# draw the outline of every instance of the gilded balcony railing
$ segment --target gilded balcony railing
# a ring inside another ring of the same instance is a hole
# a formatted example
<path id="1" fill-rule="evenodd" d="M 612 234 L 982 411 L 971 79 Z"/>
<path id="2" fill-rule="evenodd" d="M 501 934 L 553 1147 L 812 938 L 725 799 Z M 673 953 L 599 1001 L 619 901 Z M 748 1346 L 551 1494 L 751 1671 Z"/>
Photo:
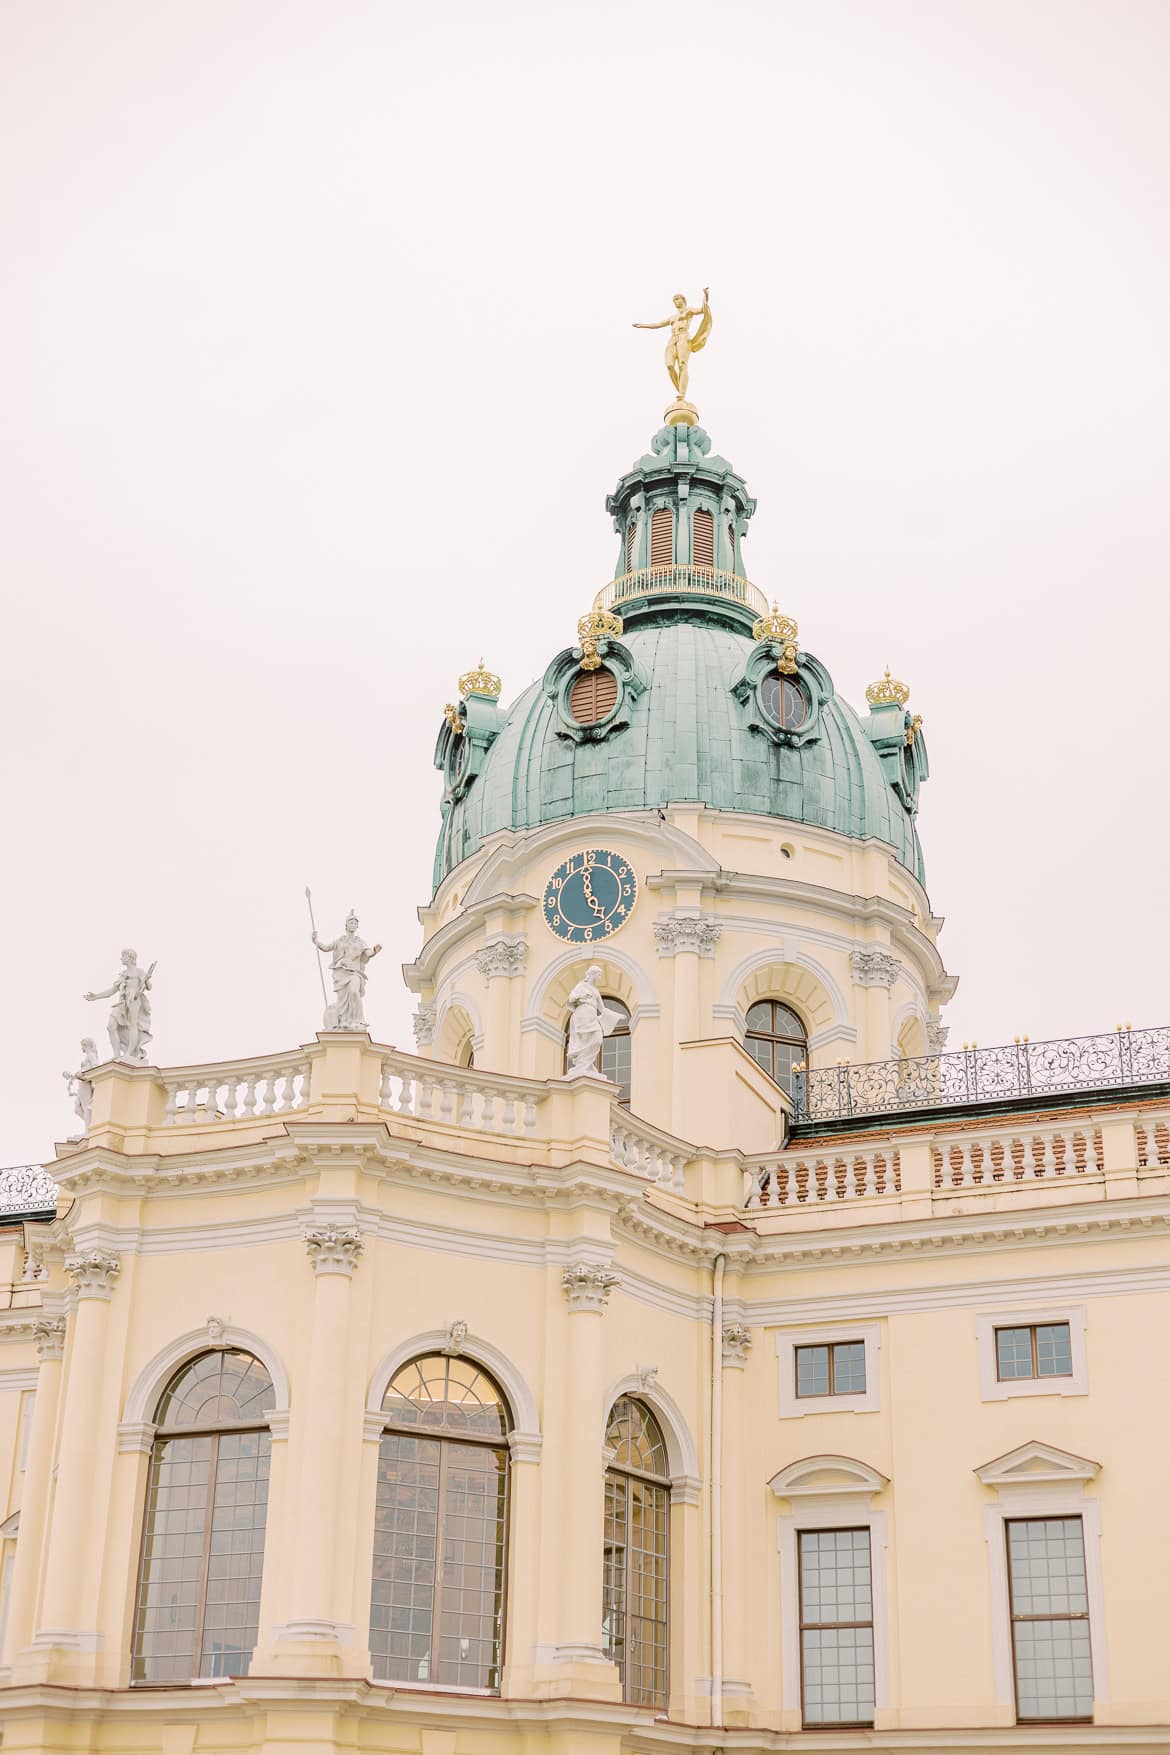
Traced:
<path id="1" fill-rule="evenodd" d="M 793 1074 L 793 1119 L 795 1123 L 825 1123 L 876 1115 L 1170 1083 L 1170 1026 L 1139 1030 L 1124 1029 L 1085 1037 L 1036 1042 L 1026 1040 L 990 1048 L 976 1047 L 913 1058 L 800 1070 Z"/>
<path id="2" fill-rule="evenodd" d="M 613 579 L 596 595 L 594 610 L 617 609 L 634 599 L 670 595 L 699 595 L 730 600 L 742 605 L 756 618 L 768 615 L 769 604 L 764 594 L 747 579 L 728 571 L 687 564 L 674 564 L 637 569 Z"/>

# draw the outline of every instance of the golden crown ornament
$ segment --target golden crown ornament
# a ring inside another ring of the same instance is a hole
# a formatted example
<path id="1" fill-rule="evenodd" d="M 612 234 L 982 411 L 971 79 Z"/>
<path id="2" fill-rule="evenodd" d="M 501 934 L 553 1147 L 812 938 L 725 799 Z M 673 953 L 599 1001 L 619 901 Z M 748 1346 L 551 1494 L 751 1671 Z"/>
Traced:
<path id="1" fill-rule="evenodd" d="M 609 640 L 620 638 L 623 631 L 623 623 L 620 617 L 605 609 L 594 609 L 579 618 L 577 626 L 580 657 L 580 668 L 584 671 L 592 671 L 600 668 L 603 653 Z"/>
<path id="2" fill-rule="evenodd" d="M 755 621 L 753 628 L 753 638 L 758 642 L 768 642 L 780 648 L 777 658 L 777 668 L 782 674 L 791 675 L 797 672 L 797 645 L 798 625 L 795 620 L 779 611 L 774 601 L 771 612 Z"/>
<path id="3" fill-rule="evenodd" d="M 893 679 L 887 666 L 883 679 L 870 684 L 866 691 L 866 699 L 871 707 L 890 705 L 904 706 L 910 697 L 910 687 L 899 679 Z"/>
<path id="4" fill-rule="evenodd" d="M 477 668 L 468 671 L 458 678 L 458 689 L 462 699 L 471 694 L 489 697 L 494 699 L 499 697 L 502 689 L 502 682 L 500 677 L 486 670 L 481 657 Z"/>

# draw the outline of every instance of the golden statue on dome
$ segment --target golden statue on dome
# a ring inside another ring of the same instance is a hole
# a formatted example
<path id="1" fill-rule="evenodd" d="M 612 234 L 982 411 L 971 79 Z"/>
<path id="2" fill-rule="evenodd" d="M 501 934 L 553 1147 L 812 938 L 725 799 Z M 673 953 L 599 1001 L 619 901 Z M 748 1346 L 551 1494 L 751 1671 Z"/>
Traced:
<path id="1" fill-rule="evenodd" d="M 686 398 L 689 376 L 689 358 L 706 345 L 712 325 L 712 315 L 709 303 L 709 289 L 704 287 L 702 307 L 689 307 L 682 293 L 674 294 L 675 313 L 655 324 L 634 323 L 635 328 L 651 330 L 669 327 L 671 333 L 665 351 L 665 364 L 676 393 L 675 402 L 666 410 L 664 418 L 667 425 L 695 425 L 698 418 L 697 410 Z M 700 319 L 698 328 L 691 334 L 689 330 L 690 320 L 696 317 Z"/>

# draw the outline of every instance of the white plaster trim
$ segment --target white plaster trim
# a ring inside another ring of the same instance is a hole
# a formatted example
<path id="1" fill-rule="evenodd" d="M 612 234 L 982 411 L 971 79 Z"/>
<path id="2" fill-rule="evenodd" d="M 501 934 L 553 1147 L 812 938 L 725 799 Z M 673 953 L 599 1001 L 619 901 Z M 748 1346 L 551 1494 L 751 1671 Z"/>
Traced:
<path id="1" fill-rule="evenodd" d="M 880 1324 L 872 1323 L 786 1330 L 776 1333 L 776 1350 L 779 1363 L 779 1416 L 785 1419 L 820 1413 L 875 1412 L 880 1409 Z M 799 1398 L 796 1393 L 795 1368 L 795 1350 L 799 1346 L 828 1345 L 850 1341 L 864 1342 L 866 1387 L 863 1392 Z"/>
<path id="2" fill-rule="evenodd" d="M 984 1507 L 984 1532 L 987 1543 L 992 1619 L 993 1664 L 997 1705 L 1015 1709 L 1015 1681 L 1013 1673 L 1005 1524 L 1010 1518 L 1081 1517 L 1085 1559 L 1090 1641 L 1095 1707 L 1109 1703 L 1110 1690 L 1105 1631 L 1103 1584 L 1100 1553 L 1101 1539 L 1100 1505 L 1096 1499 L 1084 1497 L 1082 1486 L 1054 1488 L 1039 1482 L 1036 1487 L 1012 1489 L 1007 1500 Z"/>
<path id="3" fill-rule="evenodd" d="M 980 1397 L 983 1402 L 1001 1401 L 1022 1396 L 1070 1396 L 1087 1394 L 1086 1310 L 1083 1304 L 1026 1309 L 977 1313 L 974 1320 L 978 1355 Z M 1042 1326 L 1067 1322 L 1070 1332 L 1072 1372 L 1071 1376 L 1002 1380 L 998 1379 L 994 1333 L 999 1328 Z"/>
<path id="4" fill-rule="evenodd" d="M 0 1393 L 20 1393 L 36 1389 L 39 1378 L 39 1369 L 35 1367 L 14 1367 L 0 1370 Z"/>
<path id="5" fill-rule="evenodd" d="M 669 1467 L 673 1486 L 675 1477 L 699 1482 L 700 1468 L 696 1444 L 688 1423 L 678 1403 L 657 1380 L 645 1384 L 642 1376 L 635 1372 L 623 1376 L 611 1385 L 605 1397 L 600 1436 L 603 1443 L 610 1413 L 616 1401 L 623 1395 L 629 1395 L 646 1403 L 658 1418 L 665 1440 Z"/>
<path id="6" fill-rule="evenodd" d="M 995 1488 L 1004 1496 L 1004 1490 L 1030 1489 L 1037 1485 L 1061 1486 L 1083 1484 L 1096 1478 L 1102 1465 L 1091 1459 L 1084 1458 L 1038 1440 L 1030 1440 L 974 1470 L 982 1484 Z"/>
<path id="7" fill-rule="evenodd" d="M 726 976 L 718 1004 L 735 1005 L 747 980 L 757 969 L 774 964 L 785 964 L 804 969 L 821 984 L 833 1008 L 835 1025 L 849 1025 L 851 1010 L 837 981 L 824 964 L 804 950 L 795 950 L 792 944 L 801 942 L 805 935 L 788 924 L 782 941 L 773 940 L 770 944 L 749 954 Z"/>
<path id="8" fill-rule="evenodd" d="M 0 1525 L 0 1541 L 14 1539 L 19 1535 L 20 1511 L 16 1510 Z"/>
<path id="9" fill-rule="evenodd" d="M 150 1455 L 158 1427 L 151 1421 L 134 1422 L 124 1421 L 117 1426 L 117 1449 L 120 1454 L 136 1453 Z"/>
<path id="10" fill-rule="evenodd" d="M 275 1393 L 275 1411 L 286 1411 L 289 1405 L 289 1379 L 282 1360 L 271 1344 L 251 1331 L 225 1323 L 221 1342 L 211 1343 L 206 1325 L 190 1331 L 167 1344 L 139 1372 L 126 1399 L 120 1429 L 143 1425 L 151 1420 L 162 1392 L 173 1373 L 184 1363 L 202 1353 L 227 1348 L 236 1348 L 253 1354 L 268 1371 Z"/>
<path id="11" fill-rule="evenodd" d="M 812 1034 L 809 1038 L 809 1050 L 817 1050 L 840 1042 L 855 1043 L 859 1035 L 855 1026 L 844 1023 L 836 1023 Z"/>
<path id="12" fill-rule="evenodd" d="M 781 1707 L 787 1710 L 802 1711 L 800 1667 L 797 1537 L 799 1532 L 864 1527 L 869 1529 L 874 1651 L 875 1704 L 877 1711 L 889 1706 L 889 1633 L 886 1564 L 888 1541 L 888 1513 L 871 1507 L 869 1494 L 862 1492 L 829 1499 L 810 1498 L 807 1502 L 796 1501 L 793 1512 L 777 1519 L 777 1539 L 780 1556 L 781 1594 Z"/>
<path id="13" fill-rule="evenodd" d="M 860 1459 L 827 1453 L 803 1458 L 784 1466 L 767 1483 L 775 1496 L 795 1502 L 806 1498 L 820 1503 L 854 1498 L 860 1494 L 867 1498 L 883 1490 L 889 1483 L 888 1477 Z"/>
<path id="14" fill-rule="evenodd" d="M 510 1358 L 490 1342 L 469 1332 L 461 1343 L 460 1354 L 481 1365 L 495 1380 L 509 1399 L 515 1430 L 510 1436 L 529 1443 L 541 1441 L 539 1414 L 535 1398 L 524 1376 Z M 383 1423 L 382 1402 L 390 1382 L 397 1371 L 412 1359 L 428 1353 L 441 1353 L 448 1344 L 449 1331 L 445 1328 L 419 1333 L 401 1342 L 381 1360 L 370 1380 L 366 1411 L 368 1419 L 376 1415 Z"/>
<path id="15" fill-rule="evenodd" d="M 639 962 L 608 939 L 595 944 L 570 947 L 553 959 L 544 969 L 529 992 L 527 1009 L 520 1028 L 539 1018 L 550 990 L 566 970 L 579 967 L 583 970 L 590 960 L 604 960 L 621 969 L 630 981 L 638 1007 L 652 1006 L 658 1001 L 655 986 Z"/>
<path id="16" fill-rule="evenodd" d="M 354 1625 L 322 1618 L 306 1618 L 272 1626 L 272 1634 L 276 1640 L 284 1639 L 294 1641 L 336 1643 L 344 1648 L 354 1645 L 356 1630 Z"/>
<path id="17" fill-rule="evenodd" d="M 885 1315 L 955 1309 L 988 1304 L 1000 1298 L 1021 1303 L 1031 1297 L 1048 1300 L 1051 1307 L 1061 1300 L 1170 1291 L 1170 1265 L 1090 1271 L 1083 1274 L 979 1281 L 824 1296 L 817 1299 L 745 1301 L 744 1309 L 753 1326 L 773 1327 L 784 1324 L 875 1319 Z M 1059 1228 L 1052 1241 L 1066 1246 L 1072 1240 L 1066 1220 L 1054 1219 Z M 774 1266 L 768 1261 L 752 1264 L 757 1271 Z M 997 1246 L 1001 1251 L 1006 1246 L 1002 1235 Z M 1086 1240 L 1097 1240 L 1092 1231 Z"/>

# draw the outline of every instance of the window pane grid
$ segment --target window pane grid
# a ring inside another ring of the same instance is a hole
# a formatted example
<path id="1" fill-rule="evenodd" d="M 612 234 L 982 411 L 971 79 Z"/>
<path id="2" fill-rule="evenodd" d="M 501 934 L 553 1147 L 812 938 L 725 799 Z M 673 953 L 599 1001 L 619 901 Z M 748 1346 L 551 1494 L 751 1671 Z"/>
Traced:
<path id="1" fill-rule="evenodd" d="M 803 1720 L 806 1726 L 868 1725 L 873 1723 L 875 1702 L 870 1548 L 869 1529 L 799 1532 L 798 1549 L 800 1636 Z"/>
<path id="2" fill-rule="evenodd" d="M 1071 1328 L 1068 1323 L 996 1328 L 995 1333 L 997 1375 L 1000 1381 L 1072 1376 Z"/>
<path id="3" fill-rule="evenodd" d="M 1017 1716 L 1021 1720 L 1091 1720 L 1093 1708 L 1093 1687 L 1086 1573 L 1081 1518 L 1008 1520 L 1006 1528 Z"/>
<path id="4" fill-rule="evenodd" d="M 507 1512 L 508 1451 L 497 1442 L 507 1417 L 497 1388 L 470 1361 L 437 1356 L 414 1362 L 397 1374 L 384 1400 L 389 1422 L 439 1427 L 441 1435 L 387 1431 L 380 1443 L 376 1501 L 370 1637 L 374 1676 L 378 1679 L 441 1684 L 448 1687 L 499 1689 L 502 1656 Z M 497 1444 L 484 1443 L 484 1434 L 495 1428 Z"/>
<path id="5" fill-rule="evenodd" d="M 793 1070 L 796 1065 L 807 1063 L 807 1040 L 803 1024 L 791 1008 L 778 1001 L 766 1000 L 754 1003 L 747 1012 L 745 1046 L 747 1050 L 767 1074 L 791 1095 L 793 1084 Z"/>
<path id="6" fill-rule="evenodd" d="M 160 1400 L 155 1419 L 163 1430 L 153 1446 L 148 1478 L 139 1582 L 134 1621 L 131 1677 L 134 1682 L 190 1682 L 193 1678 L 246 1675 L 257 1638 L 264 1550 L 271 1440 L 268 1430 L 239 1430 L 242 1420 L 261 1418 L 273 1407 L 276 1395 L 265 1368 L 249 1354 L 226 1349 L 204 1354 L 177 1371 Z M 221 1424 L 235 1429 L 169 1436 L 168 1428 Z"/>
<path id="7" fill-rule="evenodd" d="M 797 1397 L 809 1397 L 865 1393 L 866 1387 L 865 1362 L 865 1345 L 861 1340 L 818 1345 L 798 1346 L 794 1349 Z"/>

